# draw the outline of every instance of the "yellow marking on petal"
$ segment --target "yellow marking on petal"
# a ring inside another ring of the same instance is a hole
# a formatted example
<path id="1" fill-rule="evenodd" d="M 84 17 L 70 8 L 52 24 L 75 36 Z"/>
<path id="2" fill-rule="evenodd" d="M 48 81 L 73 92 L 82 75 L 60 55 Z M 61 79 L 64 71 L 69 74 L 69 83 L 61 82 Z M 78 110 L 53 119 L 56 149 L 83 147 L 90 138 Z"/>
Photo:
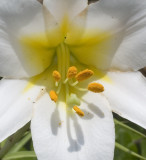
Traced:
<path id="1" fill-rule="evenodd" d="M 99 79 L 106 82 L 111 83 L 112 83 L 112 81 L 107 75 L 107 71 L 103 71 L 98 69 L 95 67 L 89 65 L 89 67 L 93 72 L 94 70 L 94 75 Z"/>
<path id="2" fill-rule="evenodd" d="M 59 82 L 61 78 L 61 76 L 59 72 L 55 70 L 56 71 L 53 71 L 52 75 L 55 80 L 55 81 Z"/>
<path id="3" fill-rule="evenodd" d="M 33 77 L 29 79 L 28 78 L 28 82 L 22 92 L 24 93 L 30 90 L 32 87 L 37 86 L 45 86 L 45 87 L 48 92 L 48 86 L 52 85 L 52 87 L 54 83 L 53 78 L 47 76 L 51 74 L 53 70 L 49 70 L 51 71 L 47 70 L 43 71 L 45 72 L 40 73 L 40 74 Z M 56 66 L 55 67 L 56 69 Z"/>
<path id="4" fill-rule="evenodd" d="M 76 106 L 73 107 L 73 108 L 79 116 L 82 116 L 80 117 L 84 116 L 84 112 L 79 108 Z"/>
<path id="5" fill-rule="evenodd" d="M 57 102 L 58 98 L 58 97 L 57 93 L 53 90 L 52 89 L 49 93 L 50 97 L 52 101 Z"/>
<path id="6" fill-rule="evenodd" d="M 69 79 L 74 78 L 77 74 L 77 68 L 74 66 L 70 67 L 69 68 L 67 74 L 67 78 Z"/>
<path id="7" fill-rule="evenodd" d="M 91 77 L 94 73 L 92 70 L 86 69 L 82 71 L 77 74 L 75 78 L 76 78 L 77 81 L 82 81 L 87 79 Z"/>
<path id="8" fill-rule="evenodd" d="M 80 63 L 84 65 L 88 66 L 88 68 L 93 69 L 89 66 L 93 66 L 97 69 L 107 70 L 111 64 L 112 58 L 114 55 L 114 44 L 118 42 L 115 41 L 116 38 L 114 33 L 113 35 L 112 32 L 103 30 L 101 30 L 97 28 L 96 30 L 92 29 L 92 30 L 90 29 L 85 32 L 84 32 L 83 36 L 74 42 L 77 42 L 73 45 L 70 45 L 70 50 L 72 53 L 73 57 Z M 109 81 L 109 78 L 105 77 L 103 78 L 107 81 Z M 100 78 L 102 77 L 99 74 Z"/>
<path id="9" fill-rule="evenodd" d="M 88 86 L 88 90 L 96 93 L 99 93 L 104 91 L 104 86 L 102 84 L 98 83 L 90 83 Z"/>
<path id="10" fill-rule="evenodd" d="M 24 89 L 23 92 L 24 94 L 26 92 L 34 86 L 36 84 L 31 83 L 33 82 L 28 82 L 28 83 Z"/>
<path id="11" fill-rule="evenodd" d="M 101 42 L 105 41 L 110 38 L 111 38 L 111 33 L 106 31 L 99 30 L 95 29 L 97 30 L 93 29 L 90 29 L 87 31 L 86 32 L 82 38 L 81 44 L 82 43 L 83 44 L 92 45 L 90 44 L 94 45 L 92 44 L 97 44 Z"/>
<path id="12" fill-rule="evenodd" d="M 66 36 L 66 35 L 68 31 L 69 23 L 69 19 L 67 15 L 66 14 L 62 20 L 61 25 L 61 30 L 64 36 Z"/>
<path id="13" fill-rule="evenodd" d="M 19 59 L 22 60 L 24 67 L 28 72 L 28 74 L 30 70 L 30 73 L 36 71 L 34 72 L 38 71 L 40 73 L 48 67 L 49 67 L 52 61 L 55 51 L 55 49 L 50 47 L 51 44 L 49 42 L 46 34 L 44 33 L 40 33 L 38 34 L 34 34 L 23 36 L 20 37 L 19 41 L 22 52 L 23 53 L 22 56 L 17 55 Z"/>
<path id="14" fill-rule="evenodd" d="M 112 80 L 106 75 L 99 80 L 104 81 L 109 83 L 112 83 Z"/>
<path id="15" fill-rule="evenodd" d="M 37 84 L 38 80 L 42 80 L 40 79 L 42 78 L 44 73 L 43 73 L 41 74 L 40 74 L 29 79 L 29 80 L 26 86 L 23 91 L 24 94 L 26 92 Z"/>

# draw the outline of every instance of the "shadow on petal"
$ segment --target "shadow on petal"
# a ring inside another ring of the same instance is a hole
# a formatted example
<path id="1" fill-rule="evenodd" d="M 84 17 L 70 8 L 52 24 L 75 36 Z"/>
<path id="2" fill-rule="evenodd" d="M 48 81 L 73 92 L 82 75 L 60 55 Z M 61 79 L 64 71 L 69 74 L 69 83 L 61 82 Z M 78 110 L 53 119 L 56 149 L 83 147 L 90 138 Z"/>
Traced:
<path id="1" fill-rule="evenodd" d="M 81 150 L 81 145 L 84 145 L 84 137 L 82 129 L 80 124 L 78 123 L 76 115 L 68 115 L 67 118 L 67 132 L 68 138 L 70 145 L 68 148 L 68 151 L 71 152 L 77 152 Z M 73 135 L 73 134 L 71 130 L 71 120 L 73 121 L 73 125 L 72 128 L 74 133 L 75 131 L 75 137 L 76 137 L 74 140 Z"/>
<path id="2" fill-rule="evenodd" d="M 83 132 L 81 126 L 78 122 L 76 116 L 77 115 L 75 115 L 71 117 L 74 123 L 74 126 L 76 134 L 77 140 L 80 145 L 83 145 L 84 143 L 84 137 Z"/>
<path id="3" fill-rule="evenodd" d="M 88 102 L 82 99 L 83 102 L 86 103 L 90 111 L 91 111 L 99 117 L 102 118 L 104 118 L 104 114 L 100 108 L 96 105 L 92 103 L 88 103 Z"/>
<path id="4" fill-rule="evenodd" d="M 91 120 L 94 116 L 91 112 L 84 109 L 81 110 L 84 112 L 85 116 L 82 117 L 82 119 L 87 120 Z"/>
<path id="5" fill-rule="evenodd" d="M 51 119 L 51 123 L 50 121 L 51 125 L 51 129 L 53 134 L 56 135 L 57 135 L 58 131 L 58 128 L 60 127 L 59 124 L 60 120 L 61 122 L 58 110 L 58 108 L 57 106 L 52 114 Z"/>

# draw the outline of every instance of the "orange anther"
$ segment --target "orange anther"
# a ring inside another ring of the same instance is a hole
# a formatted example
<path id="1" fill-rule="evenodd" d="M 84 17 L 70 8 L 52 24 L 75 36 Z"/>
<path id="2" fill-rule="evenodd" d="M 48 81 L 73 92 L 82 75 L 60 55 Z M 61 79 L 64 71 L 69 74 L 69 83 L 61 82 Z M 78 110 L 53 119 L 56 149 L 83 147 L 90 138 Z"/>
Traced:
<path id="1" fill-rule="evenodd" d="M 77 73 L 77 68 L 74 66 L 70 67 L 69 68 L 67 74 L 67 78 L 70 79 L 75 77 Z"/>
<path id="2" fill-rule="evenodd" d="M 79 116 L 84 116 L 84 113 L 81 109 L 76 106 L 73 107 L 73 108 Z"/>
<path id="3" fill-rule="evenodd" d="M 93 82 L 95 83 L 90 83 L 88 86 L 88 90 L 93 91 L 91 92 L 99 93 L 104 91 L 104 86 L 102 84 L 98 83 L 97 83 Z"/>
<path id="4" fill-rule="evenodd" d="M 57 81 L 58 82 L 61 78 L 61 76 L 59 72 L 55 70 L 54 70 L 52 74 L 52 75 L 56 82 Z"/>
<path id="5" fill-rule="evenodd" d="M 49 93 L 51 100 L 55 102 L 58 100 L 58 96 L 56 92 L 53 90 L 52 89 Z"/>
<path id="6" fill-rule="evenodd" d="M 91 77 L 94 73 L 92 70 L 86 69 L 82 71 L 77 74 L 75 78 L 76 78 L 77 81 L 82 81 L 87 79 Z"/>

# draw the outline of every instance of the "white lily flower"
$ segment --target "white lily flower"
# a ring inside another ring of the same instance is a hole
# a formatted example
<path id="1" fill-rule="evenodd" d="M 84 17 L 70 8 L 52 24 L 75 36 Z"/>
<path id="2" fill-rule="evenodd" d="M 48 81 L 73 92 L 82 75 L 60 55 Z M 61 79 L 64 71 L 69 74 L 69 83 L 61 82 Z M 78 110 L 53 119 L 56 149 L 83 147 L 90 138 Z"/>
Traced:
<path id="1" fill-rule="evenodd" d="M 1 0 L 0 7 L 0 76 L 4 77 L 0 82 L 0 140 L 2 141 L 22 127 L 31 120 L 31 129 L 34 148 L 37 156 L 39 160 L 47 160 L 51 159 L 56 160 L 89 160 L 112 160 L 114 153 L 114 143 L 115 139 L 112 112 L 113 111 L 146 129 L 146 109 L 145 105 L 146 93 L 146 80 L 138 70 L 146 65 L 146 0 L 134 0 L 130 1 L 124 0 L 101 0 L 95 3 L 88 5 L 86 0 L 44 0 L 44 6 L 35 0 Z M 95 72 L 93 76 L 87 80 L 88 74 Z M 89 91 L 92 90 L 102 93 L 94 93 Z M 81 71 L 77 76 L 76 70 Z M 89 83 L 88 91 L 86 88 Z"/>

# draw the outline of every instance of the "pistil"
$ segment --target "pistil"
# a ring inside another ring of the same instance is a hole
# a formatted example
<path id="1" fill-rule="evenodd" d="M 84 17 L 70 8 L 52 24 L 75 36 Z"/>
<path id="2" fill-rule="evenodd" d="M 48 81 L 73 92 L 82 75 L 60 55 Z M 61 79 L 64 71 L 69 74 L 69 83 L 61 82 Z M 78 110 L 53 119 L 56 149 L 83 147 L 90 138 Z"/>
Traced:
<path id="1" fill-rule="evenodd" d="M 53 76 L 56 82 L 58 82 L 57 85 L 58 87 L 56 92 L 58 93 L 56 94 L 59 94 L 61 90 L 63 84 L 65 87 L 66 100 L 67 102 L 67 98 L 69 95 L 69 88 L 68 83 L 64 83 L 66 84 L 62 83 L 65 81 L 67 73 L 68 67 L 69 69 L 70 59 L 70 53 L 68 48 L 66 44 L 63 43 L 58 46 L 56 52 L 57 50 L 57 59 L 58 69 L 57 73 L 56 70 L 52 72 L 54 73 Z"/>

